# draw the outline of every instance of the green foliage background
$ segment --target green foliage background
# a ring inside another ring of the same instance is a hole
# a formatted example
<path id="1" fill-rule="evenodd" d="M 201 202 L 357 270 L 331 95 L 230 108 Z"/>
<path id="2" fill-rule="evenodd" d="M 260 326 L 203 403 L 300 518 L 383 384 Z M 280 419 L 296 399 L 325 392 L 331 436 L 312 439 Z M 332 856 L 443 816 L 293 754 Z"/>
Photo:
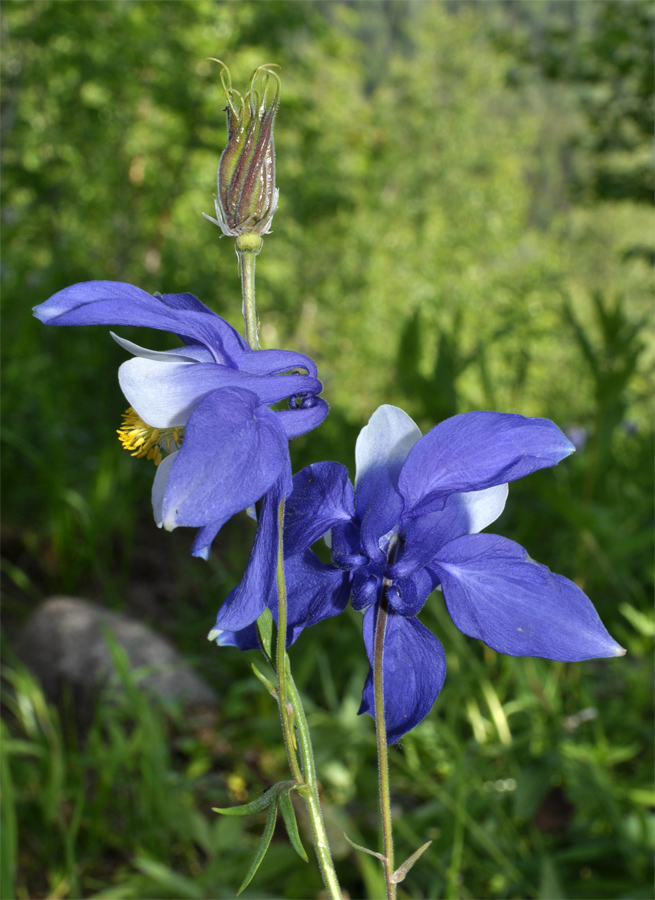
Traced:
<path id="1" fill-rule="evenodd" d="M 124 355 L 103 330 L 47 329 L 30 317 L 31 307 L 72 282 L 96 279 L 126 280 L 150 291 L 191 291 L 239 328 L 239 287 L 233 247 L 199 214 L 213 211 L 216 167 L 225 139 L 220 80 L 209 55 L 225 59 L 238 86 L 263 61 L 282 65 L 283 101 L 275 127 L 281 204 L 257 266 L 263 346 L 300 349 L 316 358 L 332 412 L 321 429 L 293 443 L 294 467 L 329 457 L 352 466 L 355 435 L 380 402 L 399 404 L 426 430 L 448 415 L 480 407 L 543 416 L 587 434 L 579 453 L 560 467 L 515 484 L 498 530 L 586 589 L 627 658 L 572 666 L 502 658 L 458 634 L 433 596 L 422 616 L 446 645 L 450 676 L 434 711 L 392 757 L 399 859 L 430 837 L 435 844 L 408 877 L 401 897 L 652 897 L 652 491 L 652 164 L 653 6 L 648 0 L 566 2 L 181 2 L 16 0 L 3 6 L 4 576 L 8 642 L 42 596 L 70 591 L 150 619 L 199 665 L 223 698 L 217 736 L 169 725 L 132 690 L 122 706 L 100 715 L 83 747 L 64 738 L 65 723 L 18 664 L 7 664 L 7 731 L 4 760 L 3 897 L 233 897 L 262 824 L 215 820 L 209 807 L 243 800 L 284 775 L 275 711 L 250 674 L 248 658 L 203 643 L 219 603 L 241 575 L 251 534 L 240 519 L 223 529 L 209 565 L 187 559 L 191 534 L 158 534 L 148 517 L 152 467 L 121 452 L 114 435 L 125 405 L 114 374 Z M 351 897 L 382 896 L 380 878 L 370 859 L 353 856 L 339 833 L 374 846 L 376 795 L 372 723 L 356 716 L 365 668 L 356 615 L 303 634 L 291 657 L 307 699 L 340 873 Z M 279 837 L 248 896 L 317 897 L 320 876 L 295 858 Z M 169 336 L 120 330 L 147 347 L 170 347 Z"/>

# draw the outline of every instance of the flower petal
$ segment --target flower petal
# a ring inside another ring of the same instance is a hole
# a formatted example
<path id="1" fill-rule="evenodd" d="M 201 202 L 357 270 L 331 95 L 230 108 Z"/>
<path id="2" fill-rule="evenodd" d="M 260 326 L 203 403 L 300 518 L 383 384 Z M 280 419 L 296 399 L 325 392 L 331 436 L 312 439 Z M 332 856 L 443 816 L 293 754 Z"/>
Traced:
<path id="1" fill-rule="evenodd" d="M 33 309 L 34 315 L 47 325 L 119 325 L 142 326 L 176 333 L 187 339 L 199 342 L 209 348 L 217 362 L 238 364 L 243 352 L 243 340 L 233 328 L 191 294 L 153 296 L 139 288 L 122 282 L 104 281 L 93 281 L 75 284 L 60 291 Z"/>
<path id="2" fill-rule="evenodd" d="M 214 363 L 214 358 L 211 353 L 206 347 L 199 345 L 188 345 L 175 349 L 164 351 L 154 351 L 136 344 L 110 331 L 110 335 L 117 344 L 134 356 L 155 360 L 170 362 L 199 362 Z"/>
<path id="3" fill-rule="evenodd" d="M 214 390 L 233 387 L 247 390 L 256 395 L 260 403 L 267 405 L 278 402 L 301 391 L 320 392 L 322 385 L 317 379 L 304 375 L 252 376 L 230 367 L 213 363 L 200 363 L 170 359 L 158 359 L 135 357 L 121 364 L 119 371 L 119 381 L 125 397 L 141 418 L 151 426 L 157 428 L 165 428 L 185 424 L 192 411 L 204 397 Z"/>
<path id="4" fill-rule="evenodd" d="M 399 614 L 405 616 L 414 616 L 418 614 L 424 605 L 430 593 L 434 590 L 438 583 L 428 569 L 422 568 L 407 577 L 396 579 L 388 589 L 389 605 Z"/>
<path id="5" fill-rule="evenodd" d="M 399 489 L 405 501 L 405 513 L 411 516 L 443 509 L 446 496 L 450 494 L 477 491 L 520 478 L 544 467 L 552 466 L 574 451 L 574 447 L 557 426 L 547 419 L 525 417 L 518 415 L 480 411 L 455 416 L 437 425 L 410 450 L 399 477 Z"/>
<path id="6" fill-rule="evenodd" d="M 383 657 L 383 682 L 385 721 L 387 733 L 387 743 L 393 743 L 421 722 L 430 711 L 444 683 L 446 672 L 445 652 L 439 640 L 414 617 L 404 617 L 389 610 L 386 627 Z M 375 624 L 378 605 L 368 609 L 364 617 L 364 639 L 369 662 L 373 666 Z M 366 680 L 359 714 L 366 713 L 375 717 L 375 701 L 372 668 Z"/>
<path id="7" fill-rule="evenodd" d="M 625 652 L 609 635 L 589 599 L 574 583 L 530 559 L 526 551 L 513 541 L 494 535 L 480 534 L 460 538 L 443 547 L 432 565 L 441 578 L 444 597 L 453 622 L 465 634 L 483 641 L 496 651 L 514 656 L 534 656 L 563 661 L 573 661 L 621 655 Z"/>
<path id="8" fill-rule="evenodd" d="M 289 557 L 309 547 L 318 540 L 337 523 L 350 521 L 354 514 L 353 501 L 353 491 L 345 466 L 335 462 L 323 462 L 308 466 L 293 477 L 293 489 L 286 503 L 284 526 L 284 549 L 285 557 Z"/>
<path id="9" fill-rule="evenodd" d="M 381 564 L 385 559 L 378 543 L 380 538 L 398 524 L 402 508 L 402 499 L 398 492 L 398 476 L 410 450 L 421 437 L 421 432 L 411 418 L 399 408 L 385 404 L 377 409 L 359 435 L 356 444 L 355 506 L 362 522 L 362 543 L 371 559 Z"/>
<path id="10" fill-rule="evenodd" d="M 277 410 L 276 414 L 285 430 L 288 440 L 297 437 L 319 426 L 325 419 L 329 411 L 329 407 L 326 401 L 319 397 L 314 396 L 301 401 L 305 404 L 286 410 Z"/>
<path id="11" fill-rule="evenodd" d="M 406 577 L 426 566 L 437 554 L 442 546 L 461 536 L 478 532 L 498 518 L 504 508 L 508 492 L 508 484 L 501 484 L 484 490 L 450 495 L 446 499 L 444 508 L 438 511 L 425 513 L 406 519 L 402 528 L 404 540 L 402 554 L 396 563 L 390 567 L 389 576 L 395 578 Z"/>
<path id="12" fill-rule="evenodd" d="M 350 576 L 348 572 L 342 571 L 321 562 L 312 551 L 308 550 L 285 560 L 285 573 L 287 590 L 288 610 L 287 647 L 296 641 L 303 629 L 342 612 L 347 605 L 350 593 Z M 277 595 L 271 607 L 276 623 L 278 622 Z"/>
<path id="13" fill-rule="evenodd" d="M 240 369 L 248 374 L 259 375 L 277 375 L 303 368 L 310 376 L 316 377 L 317 373 L 317 367 L 311 358 L 299 352 L 283 350 L 269 349 L 254 351 L 246 351 L 240 363 Z"/>
<path id="14" fill-rule="evenodd" d="M 238 631 L 232 631 L 213 628 L 208 635 L 208 639 L 215 642 L 219 647 L 228 646 L 234 646 L 241 650 L 260 649 L 256 623 L 254 623 Z"/>
<path id="15" fill-rule="evenodd" d="M 157 467 L 151 495 L 155 522 L 160 529 L 163 524 L 163 504 L 165 492 L 172 465 L 178 456 L 179 450 L 176 450 L 163 458 L 159 466 Z"/>
<path id="16" fill-rule="evenodd" d="M 242 581 L 229 594 L 218 613 L 215 628 L 221 631 L 238 632 L 255 622 L 267 606 L 272 606 L 277 600 L 277 588 L 276 575 L 278 544 L 278 508 L 283 492 L 282 482 L 277 482 L 273 488 L 264 495 L 258 527 L 248 564 Z"/>
<path id="17" fill-rule="evenodd" d="M 186 426 L 183 443 L 170 470 L 162 505 L 162 521 L 167 530 L 183 525 L 200 527 L 214 523 L 224 524 L 231 516 L 253 504 L 265 494 L 279 478 L 284 478 L 284 492 L 291 490 L 290 467 L 286 435 L 274 412 L 261 405 L 254 393 L 237 388 L 223 388 L 208 395 L 193 412 Z"/>

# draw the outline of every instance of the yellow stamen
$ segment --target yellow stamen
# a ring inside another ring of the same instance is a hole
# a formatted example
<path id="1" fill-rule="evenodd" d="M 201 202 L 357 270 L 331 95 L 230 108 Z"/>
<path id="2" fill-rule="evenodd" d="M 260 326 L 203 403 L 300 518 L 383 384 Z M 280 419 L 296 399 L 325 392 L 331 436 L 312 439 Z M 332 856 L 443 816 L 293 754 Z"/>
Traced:
<path id="1" fill-rule="evenodd" d="M 133 408 L 129 408 L 126 412 L 122 414 L 124 421 L 121 427 L 117 432 L 123 448 L 131 452 L 131 455 L 140 458 L 145 457 L 150 460 L 154 460 L 155 466 L 159 466 L 162 460 L 162 449 L 169 453 L 179 449 L 182 443 L 184 434 L 184 426 L 175 426 L 165 429 L 159 429 L 151 427 L 140 418 Z"/>

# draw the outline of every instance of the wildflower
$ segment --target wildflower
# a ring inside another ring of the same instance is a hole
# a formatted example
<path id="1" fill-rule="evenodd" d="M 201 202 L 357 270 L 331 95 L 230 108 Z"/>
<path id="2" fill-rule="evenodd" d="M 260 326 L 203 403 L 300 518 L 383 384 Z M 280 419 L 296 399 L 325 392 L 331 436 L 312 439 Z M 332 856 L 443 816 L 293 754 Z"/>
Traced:
<path id="1" fill-rule="evenodd" d="M 270 64 L 261 66 L 252 73 L 246 94 L 242 97 L 232 86 L 229 70 L 220 60 L 214 60 L 222 66 L 221 78 L 226 98 L 228 142 L 219 162 L 217 179 L 219 192 L 215 197 L 216 219 L 204 216 L 220 227 L 224 235 L 238 236 L 244 234 L 262 235 L 269 232 L 273 216 L 277 208 L 279 192 L 275 185 L 275 156 L 273 136 L 274 119 L 279 105 L 280 79 Z M 276 82 L 272 99 L 268 99 L 268 83 L 271 78 Z M 260 77 L 264 80 L 262 92 L 255 87 Z"/>
<path id="2" fill-rule="evenodd" d="M 288 440 L 316 427 L 326 417 L 328 405 L 317 396 L 322 389 L 313 361 L 303 354 L 281 350 L 252 351 L 236 330 L 191 294 L 151 295 L 137 287 L 120 282 L 96 281 L 68 286 L 34 309 L 35 316 L 48 325 L 130 325 L 174 332 L 183 342 L 182 348 L 166 351 L 152 351 L 112 334 L 117 343 L 134 356 L 119 368 L 119 383 L 130 405 L 118 438 L 133 455 L 146 455 L 158 465 L 151 495 L 156 522 L 168 530 L 184 525 L 199 528 L 192 551 L 195 556 L 207 557 L 211 543 L 223 524 L 234 514 L 253 505 L 268 492 L 280 497 L 291 491 L 291 477 Z M 269 407 L 287 398 L 289 409 L 274 411 Z"/>
<path id="3" fill-rule="evenodd" d="M 365 611 L 363 625 L 365 648 L 372 665 L 376 617 L 384 593 L 388 611 L 383 657 L 383 681 L 388 742 L 394 742 L 426 717 L 442 687 L 447 671 L 442 643 L 416 618 L 431 591 L 440 588 L 452 620 L 462 633 L 481 640 L 500 653 L 570 661 L 624 654 L 607 632 L 589 599 L 574 583 L 533 561 L 519 544 L 497 535 L 479 533 L 502 514 L 508 491 L 507 483 L 558 462 L 575 448 L 550 420 L 489 412 L 475 412 L 451 417 L 424 435 L 401 409 L 382 405 L 359 435 L 356 447 L 356 474 L 354 492 L 344 466 L 330 461 L 309 466 L 295 476 L 293 491 L 288 499 L 284 538 L 289 616 L 288 643 L 294 642 L 303 628 L 344 609 L 350 596 L 353 609 Z M 329 531 L 332 564 L 323 564 L 309 547 Z M 375 714 L 372 672 L 368 673 L 360 713 Z M 244 647 L 251 646 L 247 632 L 223 640 Z"/>

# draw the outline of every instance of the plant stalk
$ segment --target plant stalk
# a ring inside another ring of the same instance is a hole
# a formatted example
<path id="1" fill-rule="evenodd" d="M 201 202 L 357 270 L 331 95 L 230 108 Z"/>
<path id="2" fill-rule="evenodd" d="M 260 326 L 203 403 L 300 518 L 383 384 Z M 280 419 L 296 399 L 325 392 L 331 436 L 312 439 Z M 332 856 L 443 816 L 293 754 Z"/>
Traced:
<path id="1" fill-rule="evenodd" d="M 278 509 L 279 534 L 277 567 L 278 609 L 278 622 L 276 656 L 276 665 L 278 677 L 278 698 L 285 744 L 291 770 L 298 786 L 297 791 L 304 800 L 310 824 L 317 859 L 329 900 L 343 900 L 331 856 L 320 805 L 313 752 L 309 730 L 301 699 L 291 674 L 289 659 L 286 652 L 287 602 L 283 562 L 283 540 L 284 498 Z M 296 754 L 296 731 L 302 763 L 302 772 L 298 765 Z"/>
<path id="2" fill-rule="evenodd" d="M 287 600 L 284 567 L 283 529 L 285 502 L 283 498 L 278 509 L 278 543 L 277 562 L 278 622 L 275 661 L 278 678 L 278 700 L 285 746 L 290 768 L 299 793 L 306 806 L 318 863 L 329 900 L 342 900 L 342 895 L 332 860 L 320 805 L 313 752 L 309 730 L 301 699 L 291 674 L 289 660 L 286 649 L 287 615 Z M 252 350 L 259 350 L 258 327 L 255 299 L 255 261 L 263 243 L 261 237 L 253 234 L 238 235 L 235 242 L 240 268 L 242 291 L 242 307 L 246 339 Z M 297 756 L 298 744 L 303 768 L 299 765 Z"/>
<path id="3" fill-rule="evenodd" d="M 297 760 L 296 749 L 297 749 L 294 729 L 295 707 L 288 699 L 288 681 L 290 677 L 290 667 L 286 649 L 287 615 L 287 601 L 283 562 L 283 530 L 285 501 L 283 497 L 278 508 L 278 527 L 279 533 L 277 563 L 278 621 L 276 656 L 276 667 L 278 678 L 278 699 L 285 745 L 290 767 L 295 781 L 300 785 L 304 785 L 305 781 Z"/>
<path id="4" fill-rule="evenodd" d="M 288 690 L 295 712 L 295 722 L 299 740 L 300 751 L 304 775 L 304 786 L 297 790 L 304 800 L 311 828 L 316 856 L 329 900 L 342 900 L 342 894 L 332 859 L 320 805 L 313 752 L 309 730 L 301 699 L 292 677 L 289 671 Z"/>
<path id="5" fill-rule="evenodd" d="M 235 242 L 236 250 L 239 261 L 242 292 L 242 311 L 245 327 L 245 337 L 251 349 L 259 351 L 258 326 L 255 297 L 255 270 L 256 256 L 260 251 L 264 241 L 259 235 L 251 234 L 242 234 L 237 236 Z"/>
<path id="6" fill-rule="evenodd" d="M 396 885 L 392 879 L 394 871 L 394 856 L 387 739 L 384 711 L 383 670 L 383 657 L 384 639 L 388 614 L 387 583 L 386 578 L 383 585 L 380 603 L 377 613 L 374 642 L 373 676 L 374 682 L 376 737 L 378 758 L 380 809 L 383 840 L 384 868 L 387 900 L 396 900 Z"/>

